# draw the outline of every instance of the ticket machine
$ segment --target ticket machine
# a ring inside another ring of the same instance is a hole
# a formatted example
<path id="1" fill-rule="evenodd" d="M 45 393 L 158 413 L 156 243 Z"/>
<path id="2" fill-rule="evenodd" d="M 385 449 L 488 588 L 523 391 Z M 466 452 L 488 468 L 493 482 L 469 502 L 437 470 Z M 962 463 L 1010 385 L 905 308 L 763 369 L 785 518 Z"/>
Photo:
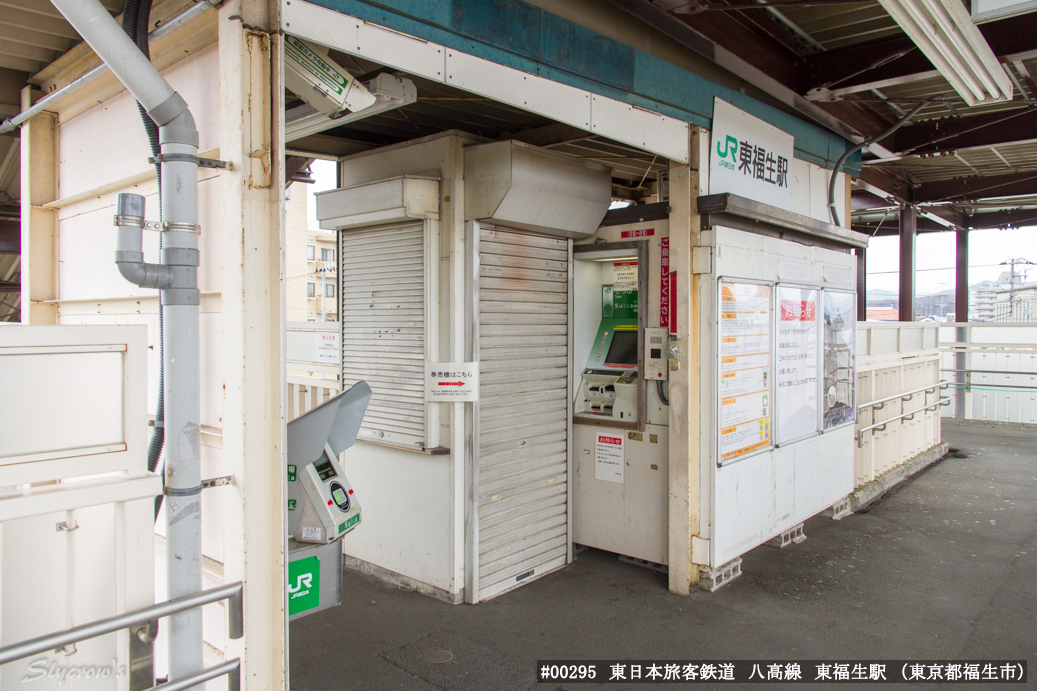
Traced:
<path id="1" fill-rule="evenodd" d="M 339 455 L 354 445 L 372 393 L 367 383 L 360 382 L 289 423 L 287 429 L 287 526 L 289 553 L 288 602 L 290 619 L 340 604 L 342 549 L 339 540 L 358 526 L 361 520 L 360 503 L 339 462 Z"/>
<path id="2" fill-rule="evenodd" d="M 655 564 L 667 563 L 668 424 L 669 322 L 668 220 L 661 220 L 600 228 L 594 238 L 574 245 L 574 343 L 573 462 L 575 478 L 573 500 L 573 542 Z"/>

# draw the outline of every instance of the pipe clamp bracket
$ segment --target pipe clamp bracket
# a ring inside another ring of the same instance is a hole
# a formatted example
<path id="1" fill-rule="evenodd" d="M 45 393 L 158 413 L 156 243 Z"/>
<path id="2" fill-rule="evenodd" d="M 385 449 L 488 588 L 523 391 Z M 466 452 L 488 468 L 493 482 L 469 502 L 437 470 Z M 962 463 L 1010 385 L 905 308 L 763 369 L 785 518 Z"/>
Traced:
<path id="1" fill-rule="evenodd" d="M 226 161 L 215 159 L 201 158 L 195 155 L 189 154 L 172 154 L 161 154 L 147 158 L 150 164 L 160 164 L 166 162 L 179 162 L 192 163 L 204 168 L 225 169 L 230 169 L 230 163 Z"/>
<path id="2" fill-rule="evenodd" d="M 164 495 L 172 497 L 186 497 L 198 495 L 202 492 L 202 485 L 190 488 L 178 488 L 164 487 Z"/>
<path id="3" fill-rule="evenodd" d="M 145 227 L 146 223 L 143 217 L 121 214 L 114 215 L 114 221 L 113 225 L 118 226 L 136 227 L 143 228 Z"/>

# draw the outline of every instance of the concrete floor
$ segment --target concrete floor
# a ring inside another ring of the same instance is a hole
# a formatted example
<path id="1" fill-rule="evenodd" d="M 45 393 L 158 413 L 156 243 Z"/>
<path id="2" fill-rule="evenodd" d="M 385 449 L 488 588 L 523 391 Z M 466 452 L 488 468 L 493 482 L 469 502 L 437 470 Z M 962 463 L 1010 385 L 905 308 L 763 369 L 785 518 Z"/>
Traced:
<path id="1" fill-rule="evenodd" d="M 689 599 L 668 594 L 664 575 L 618 561 L 614 555 L 594 550 L 581 551 L 571 566 L 487 603 L 452 606 L 351 571 L 345 574 L 342 605 L 291 624 L 291 689 L 459 689 L 525 689 L 534 687 L 536 660 L 623 658 L 701 660 L 1027 659 L 1032 679 L 1037 661 L 1037 430 L 944 425 L 944 440 L 959 451 L 903 484 L 864 511 L 837 522 L 820 516 L 805 523 L 806 542 L 781 550 L 762 546 L 744 556 L 742 577 L 713 594 L 695 591 Z M 590 688 L 586 685 L 543 684 L 539 689 Z"/>

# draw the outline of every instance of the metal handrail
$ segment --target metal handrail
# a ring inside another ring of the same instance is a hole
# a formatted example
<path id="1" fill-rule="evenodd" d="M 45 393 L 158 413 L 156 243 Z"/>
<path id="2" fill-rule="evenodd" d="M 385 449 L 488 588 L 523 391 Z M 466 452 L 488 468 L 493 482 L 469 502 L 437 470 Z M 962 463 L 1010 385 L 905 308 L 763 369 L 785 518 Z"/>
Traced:
<path id="1" fill-rule="evenodd" d="M 243 635 L 243 582 L 236 582 L 174 599 L 166 602 L 103 619 L 0 648 L 0 665 L 106 634 L 148 623 L 167 616 L 223 600 L 229 599 L 229 639 L 240 639 Z M 233 660 L 220 665 L 157 687 L 166 691 L 188 688 L 202 682 L 232 672 L 232 681 L 239 662 Z M 180 682 L 192 681 L 181 687 Z"/>
<path id="2" fill-rule="evenodd" d="M 986 374 L 1012 376 L 1013 375 L 1026 376 L 1037 376 L 1037 372 L 1007 372 L 991 370 L 967 369 L 961 369 L 941 368 L 941 372 L 968 373 Z"/>
<path id="3" fill-rule="evenodd" d="M 179 678 L 150 688 L 145 691 L 182 691 L 224 675 L 229 675 L 228 688 L 232 691 L 240 690 L 240 658 L 235 658 L 219 665 L 214 666 L 188 676 Z"/>
<path id="4" fill-rule="evenodd" d="M 941 397 L 938 402 L 926 406 L 897 416 L 869 426 L 861 428 L 858 432 L 857 439 L 859 449 L 863 443 L 863 432 L 884 431 L 887 424 L 903 419 L 912 419 L 918 413 L 927 411 L 950 404 L 952 399 L 948 397 Z"/>
<path id="5" fill-rule="evenodd" d="M 878 406 L 880 409 L 886 403 L 898 399 L 905 399 L 915 395 L 921 392 L 927 392 L 932 391 L 938 388 L 945 388 L 952 383 L 948 380 L 944 380 L 936 384 L 921 388 L 908 392 L 898 394 L 866 403 L 858 403 L 858 413 L 865 408 Z"/>

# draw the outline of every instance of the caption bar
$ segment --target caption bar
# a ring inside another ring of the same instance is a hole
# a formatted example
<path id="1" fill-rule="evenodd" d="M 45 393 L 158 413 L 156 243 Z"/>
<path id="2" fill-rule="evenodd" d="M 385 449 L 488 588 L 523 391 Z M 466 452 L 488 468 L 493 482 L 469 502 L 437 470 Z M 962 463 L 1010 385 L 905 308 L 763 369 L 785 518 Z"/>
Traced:
<path id="1" fill-rule="evenodd" d="M 648 660 L 610 660 L 576 661 L 550 660 L 537 662 L 537 682 L 602 683 L 815 683 L 1005 683 L 1027 683 L 1027 662 L 1018 660 L 946 661 L 907 660 L 891 661 L 704 661 Z"/>

